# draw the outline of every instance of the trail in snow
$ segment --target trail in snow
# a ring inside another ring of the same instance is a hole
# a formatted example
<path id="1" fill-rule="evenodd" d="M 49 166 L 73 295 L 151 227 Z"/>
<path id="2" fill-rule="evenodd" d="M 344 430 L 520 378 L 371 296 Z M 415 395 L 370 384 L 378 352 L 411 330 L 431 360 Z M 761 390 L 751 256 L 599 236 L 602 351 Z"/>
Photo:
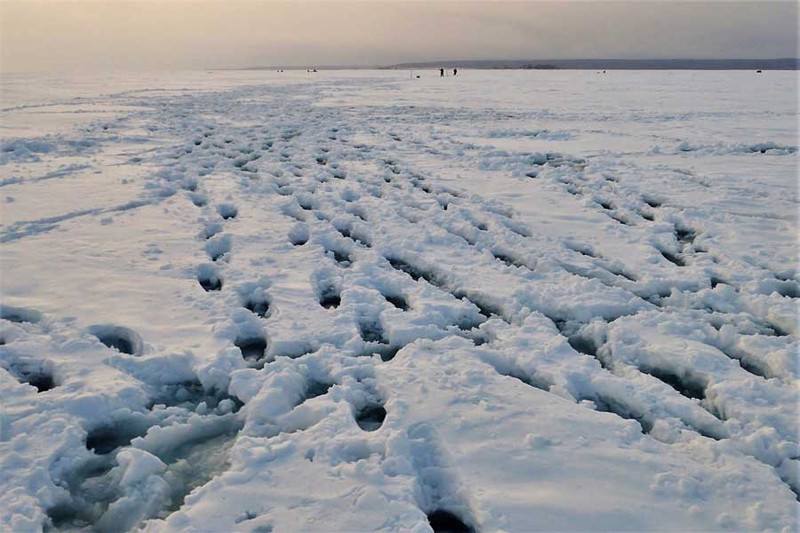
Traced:
<path id="1" fill-rule="evenodd" d="M 3 525 L 14 530 L 44 529 L 259 531 L 467 530 L 728 529 L 792 530 L 798 508 L 797 345 L 796 104 L 780 91 L 753 101 L 764 89 L 746 73 L 613 73 L 471 73 L 451 79 L 408 80 L 385 73 L 229 74 L 214 82 L 187 77 L 186 87 L 147 91 L 125 89 L 71 99 L 59 94 L 57 108 L 116 110 L 76 129 L 4 141 L 2 150 L 3 242 L 0 374 Z M 22 103 L 4 108 L 11 124 L 31 109 Z M 796 81 L 769 73 L 786 90 Z"/>

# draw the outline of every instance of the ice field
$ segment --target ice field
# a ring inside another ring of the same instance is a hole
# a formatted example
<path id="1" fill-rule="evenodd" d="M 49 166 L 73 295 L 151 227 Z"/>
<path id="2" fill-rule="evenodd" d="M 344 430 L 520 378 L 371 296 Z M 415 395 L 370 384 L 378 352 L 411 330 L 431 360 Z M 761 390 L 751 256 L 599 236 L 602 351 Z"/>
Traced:
<path id="1" fill-rule="evenodd" d="M 3 76 L 0 136 L 0 531 L 363 531 L 796 531 L 800 495 L 798 425 L 798 117 L 795 72 L 465 71 L 442 78 L 432 71 L 232 71 L 74 76 L 33 74 Z"/>

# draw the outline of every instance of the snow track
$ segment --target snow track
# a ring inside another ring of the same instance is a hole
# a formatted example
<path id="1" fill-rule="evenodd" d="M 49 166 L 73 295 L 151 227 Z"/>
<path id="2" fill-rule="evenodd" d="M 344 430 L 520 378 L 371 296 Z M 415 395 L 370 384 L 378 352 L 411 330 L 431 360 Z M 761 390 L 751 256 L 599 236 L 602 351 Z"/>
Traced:
<path id="1" fill-rule="evenodd" d="M 792 103 L 775 102 L 783 128 L 767 139 L 724 137 L 730 123 L 757 119 L 706 99 L 716 116 L 672 100 L 673 110 L 629 110 L 604 92 L 605 116 L 562 84 L 588 84 L 585 74 L 557 74 L 548 82 L 572 105 L 553 109 L 522 97 L 527 81 L 510 73 L 501 97 L 491 97 L 496 79 L 467 71 L 457 79 L 405 81 L 393 73 L 271 77 L 264 83 L 234 76 L 216 84 L 192 79 L 198 88 L 109 94 L 92 98 L 91 105 L 125 108 L 80 130 L 3 142 L 1 189 L 7 197 L 0 232 L 3 249 L 3 300 L 0 309 L 1 524 L 13 530 L 295 531 L 687 530 L 792 530 L 799 499 L 797 323 L 796 197 L 791 184 L 796 166 Z M 650 73 L 631 73 L 606 84 L 675 83 Z M 710 127 L 720 141 L 698 138 L 676 116 Z M 750 181 L 749 172 L 766 161 L 775 178 Z M 683 91 L 703 92 L 702 79 L 687 81 Z M 88 106 L 81 98 L 60 105 Z"/>

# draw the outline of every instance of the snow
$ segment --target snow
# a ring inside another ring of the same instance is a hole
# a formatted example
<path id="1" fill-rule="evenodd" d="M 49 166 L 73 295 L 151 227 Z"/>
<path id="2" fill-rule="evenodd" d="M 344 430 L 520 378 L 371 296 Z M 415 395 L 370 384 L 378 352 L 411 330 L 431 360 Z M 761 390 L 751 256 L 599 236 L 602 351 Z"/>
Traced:
<path id="1" fill-rule="evenodd" d="M 797 106 L 792 72 L 462 71 L 456 77 L 398 71 L 267 72 L 263 71 L 97 75 L 80 78 L 51 74 L 8 75 L 4 81 L 0 160 L 2 276 L 0 283 L 0 530 L 317 531 L 743 530 L 792 531 L 797 529 L 800 456 L 798 437 Z"/>

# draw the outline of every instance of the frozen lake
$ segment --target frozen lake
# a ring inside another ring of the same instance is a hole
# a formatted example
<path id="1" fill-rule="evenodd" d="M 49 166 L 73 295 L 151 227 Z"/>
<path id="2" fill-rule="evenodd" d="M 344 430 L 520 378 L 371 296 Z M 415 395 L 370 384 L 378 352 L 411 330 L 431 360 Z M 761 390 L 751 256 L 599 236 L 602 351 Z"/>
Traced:
<path id="1" fill-rule="evenodd" d="M 0 529 L 35 530 L 268 531 L 794 530 L 798 511 L 798 234 L 796 72 L 694 71 L 462 71 L 458 72 L 386 71 L 231 71 L 89 75 L 4 74 L 0 118 Z"/>

